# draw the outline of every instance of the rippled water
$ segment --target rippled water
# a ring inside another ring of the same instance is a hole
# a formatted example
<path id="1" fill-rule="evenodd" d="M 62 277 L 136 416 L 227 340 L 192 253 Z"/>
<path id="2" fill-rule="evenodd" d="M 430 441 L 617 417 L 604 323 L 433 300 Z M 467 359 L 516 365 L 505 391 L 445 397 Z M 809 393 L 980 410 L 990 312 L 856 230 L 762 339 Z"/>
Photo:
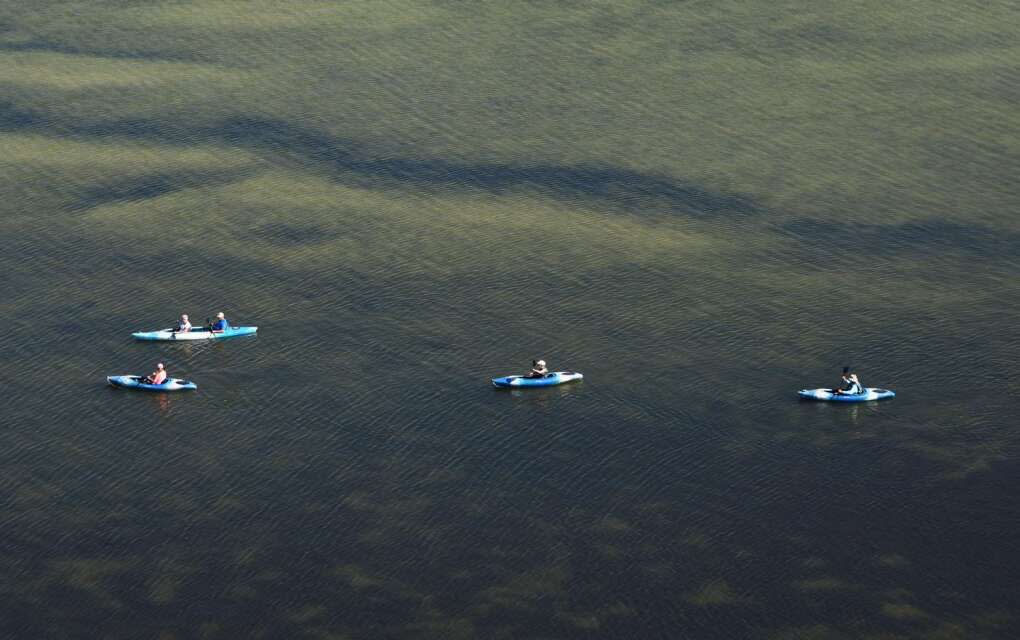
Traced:
<path id="1" fill-rule="evenodd" d="M 739 4 L 586 6 L 220 3 L 0 4 L 0 142 L 0 362 L 5 400 L 0 411 L 0 635 L 14 638 L 240 637 L 1013 638 L 1020 628 L 1016 435 L 1020 221 L 1016 213 L 1015 8 L 985 5 L 919 12 L 876 5 L 857 14 L 833 4 L 750 9 Z M 129 333 L 166 326 L 182 311 L 201 321 L 222 309 L 235 324 L 258 324 L 259 336 L 211 344 L 134 343 Z M 843 365 L 855 366 L 866 385 L 894 388 L 894 401 L 845 406 L 797 401 L 796 389 L 833 385 Z M 156 361 L 199 384 L 197 393 L 150 395 L 106 387 L 105 375 L 150 371 Z M 520 371 L 534 358 L 586 374 L 584 382 L 550 389 L 497 391 L 488 379 Z"/>

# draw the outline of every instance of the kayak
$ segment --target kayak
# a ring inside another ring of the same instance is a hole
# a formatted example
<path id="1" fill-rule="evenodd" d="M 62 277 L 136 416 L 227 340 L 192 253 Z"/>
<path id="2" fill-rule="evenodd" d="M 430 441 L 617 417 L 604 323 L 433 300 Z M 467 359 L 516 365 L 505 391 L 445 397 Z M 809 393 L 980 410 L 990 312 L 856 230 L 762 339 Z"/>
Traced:
<path id="1" fill-rule="evenodd" d="M 530 378 L 518 375 L 514 375 L 496 378 L 492 378 L 492 384 L 498 387 L 546 387 L 562 384 L 584 378 L 581 373 L 565 371 L 551 372 L 540 378 Z"/>
<path id="2" fill-rule="evenodd" d="M 131 334 L 136 340 L 151 341 L 181 341 L 204 340 L 215 340 L 235 337 L 256 334 L 258 326 L 239 326 L 229 328 L 221 332 L 212 332 L 205 329 L 194 329 L 188 332 L 180 332 L 170 329 L 148 332 L 136 332 Z"/>
<path id="3" fill-rule="evenodd" d="M 157 391 L 169 391 L 192 390 L 197 389 L 197 385 L 189 380 L 168 378 L 163 384 L 151 384 L 141 382 L 142 376 L 124 375 L 118 376 L 108 376 L 107 379 L 110 384 L 117 387 L 124 388 Z"/>
<path id="4" fill-rule="evenodd" d="M 831 389 L 819 388 L 821 389 L 807 389 L 798 391 L 798 395 L 802 398 L 824 401 L 843 402 L 860 402 L 886 399 L 895 397 L 895 392 L 886 389 L 876 388 L 866 388 L 865 392 L 857 394 L 833 393 Z"/>

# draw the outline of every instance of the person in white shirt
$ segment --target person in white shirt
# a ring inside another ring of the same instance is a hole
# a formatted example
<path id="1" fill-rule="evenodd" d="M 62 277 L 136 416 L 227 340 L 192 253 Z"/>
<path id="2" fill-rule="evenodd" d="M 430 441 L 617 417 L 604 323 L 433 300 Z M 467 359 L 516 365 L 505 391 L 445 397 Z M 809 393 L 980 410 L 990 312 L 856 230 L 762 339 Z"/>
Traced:
<path id="1" fill-rule="evenodd" d="M 187 314 L 182 314 L 177 328 L 173 331 L 178 332 L 187 332 L 191 331 L 192 327 Z"/>
<path id="2" fill-rule="evenodd" d="M 529 378 L 540 378 L 544 377 L 549 373 L 544 360 L 534 360 L 531 371 L 525 376 Z"/>

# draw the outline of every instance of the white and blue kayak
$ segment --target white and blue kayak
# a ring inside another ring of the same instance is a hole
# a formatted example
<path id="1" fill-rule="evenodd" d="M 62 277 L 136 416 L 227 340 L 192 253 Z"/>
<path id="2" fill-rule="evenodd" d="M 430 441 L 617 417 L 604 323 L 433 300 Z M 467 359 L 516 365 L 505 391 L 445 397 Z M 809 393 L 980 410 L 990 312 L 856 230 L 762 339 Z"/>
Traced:
<path id="1" fill-rule="evenodd" d="M 170 391 L 193 390 L 197 389 L 197 385 L 189 380 L 169 378 L 161 384 L 153 384 L 142 382 L 142 376 L 127 375 L 107 376 L 108 383 L 113 386 L 123 388 L 153 391 Z"/>
<path id="2" fill-rule="evenodd" d="M 807 389 L 798 391 L 798 395 L 802 398 L 822 401 L 841 402 L 859 402 L 881 400 L 895 397 L 895 392 L 886 389 L 878 388 L 866 388 L 864 392 L 855 394 L 841 393 L 834 393 L 832 389 L 822 388 L 817 389 Z"/>
<path id="3" fill-rule="evenodd" d="M 213 332 L 205 328 L 193 329 L 187 332 L 182 332 L 171 329 L 165 329 L 157 331 L 131 333 L 136 340 L 149 341 L 185 341 L 216 340 L 256 334 L 258 326 L 240 326 L 229 328 L 223 331 Z"/>
<path id="4" fill-rule="evenodd" d="M 558 372 L 551 372 L 542 377 L 527 377 L 519 375 L 514 375 L 496 378 L 492 378 L 492 384 L 498 387 L 518 388 L 521 387 L 545 387 L 558 385 L 577 380 L 583 379 L 583 375 L 577 372 L 563 371 Z"/>

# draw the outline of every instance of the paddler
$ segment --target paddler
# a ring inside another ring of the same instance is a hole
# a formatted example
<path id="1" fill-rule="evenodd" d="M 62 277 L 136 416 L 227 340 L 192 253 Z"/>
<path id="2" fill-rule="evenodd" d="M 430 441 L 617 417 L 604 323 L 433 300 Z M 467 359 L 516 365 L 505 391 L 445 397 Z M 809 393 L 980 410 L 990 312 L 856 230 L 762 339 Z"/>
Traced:
<path id="1" fill-rule="evenodd" d="M 192 327 L 187 314 L 182 314 L 179 322 L 177 328 L 173 331 L 178 332 L 187 332 L 191 331 Z"/>
<path id="2" fill-rule="evenodd" d="M 549 373 L 544 360 L 533 360 L 533 364 L 530 372 L 524 377 L 531 378 L 540 378 L 544 377 Z"/>
<path id="3" fill-rule="evenodd" d="M 844 367 L 841 379 L 841 386 L 833 391 L 836 394 L 841 394 L 854 395 L 863 393 L 864 389 L 857 375 L 851 371 L 850 367 Z"/>
<path id="4" fill-rule="evenodd" d="M 157 363 L 155 371 L 141 380 L 142 383 L 156 385 L 163 384 L 167 379 L 167 375 L 163 363 Z"/>
<path id="5" fill-rule="evenodd" d="M 209 328 L 211 332 L 223 332 L 230 329 L 230 325 L 228 321 L 227 321 L 223 312 L 219 312 L 216 316 L 217 320 L 211 324 Z"/>

